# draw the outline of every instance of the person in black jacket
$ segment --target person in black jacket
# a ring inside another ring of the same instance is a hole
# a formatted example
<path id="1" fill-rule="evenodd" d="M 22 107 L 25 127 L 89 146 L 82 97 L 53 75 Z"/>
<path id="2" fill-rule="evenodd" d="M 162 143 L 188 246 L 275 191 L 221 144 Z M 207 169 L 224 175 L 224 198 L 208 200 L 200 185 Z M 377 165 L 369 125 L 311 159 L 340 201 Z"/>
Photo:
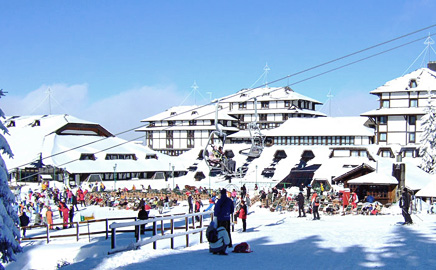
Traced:
<path id="1" fill-rule="evenodd" d="M 306 217 L 306 214 L 304 208 L 304 204 L 305 200 L 304 196 L 301 191 L 300 191 L 297 197 L 298 204 L 299 210 L 299 216 L 297 217 Z M 303 214 L 303 215 L 301 214 L 302 212 Z"/>
<path id="2" fill-rule="evenodd" d="M 399 205 L 402 209 L 402 214 L 405 220 L 404 224 L 402 225 L 413 224 L 412 218 L 411 217 L 409 213 L 409 210 L 411 202 L 411 197 L 409 193 L 408 192 L 407 188 L 404 188 L 402 193 L 402 197 L 400 199 Z"/>
<path id="3" fill-rule="evenodd" d="M 192 195 L 190 192 L 188 195 L 188 202 L 189 208 L 188 212 L 191 213 L 193 213 L 193 202 Z"/>
<path id="4" fill-rule="evenodd" d="M 214 216 L 217 217 L 217 227 L 224 227 L 227 231 L 230 241 L 229 247 L 232 247 L 232 242 L 230 230 L 231 220 L 231 215 L 233 214 L 234 210 L 234 206 L 233 201 L 229 198 L 227 197 L 227 193 L 226 189 L 223 189 L 219 192 L 221 193 L 221 197 L 220 198 L 217 202 L 214 209 Z"/>
<path id="5" fill-rule="evenodd" d="M 26 212 L 23 211 L 19 218 L 20 222 L 20 226 L 23 227 L 29 226 L 28 225 L 30 221 L 29 217 L 27 216 Z M 23 238 L 26 237 L 26 228 L 22 228 L 23 234 Z"/>
<path id="6" fill-rule="evenodd" d="M 138 219 L 141 220 L 146 220 L 150 217 L 148 217 L 148 213 L 145 209 L 145 205 L 144 207 L 143 205 L 138 213 Z M 143 234 L 145 233 L 145 224 L 142 224 L 140 227 L 140 233 Z"/>

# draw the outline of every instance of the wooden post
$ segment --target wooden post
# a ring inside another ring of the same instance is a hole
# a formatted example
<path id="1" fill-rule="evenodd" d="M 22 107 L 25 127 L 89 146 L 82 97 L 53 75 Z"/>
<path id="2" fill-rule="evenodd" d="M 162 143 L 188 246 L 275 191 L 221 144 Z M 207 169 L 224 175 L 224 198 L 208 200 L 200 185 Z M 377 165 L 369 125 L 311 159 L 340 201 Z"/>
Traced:
<path id="1" fill-rule="evenodd" d="M 203 226 L 203 215 L 201 215 L 200 218 L 200 228 L 204 227 Z M 200 243 L 203 243 L 203 231 L 201 231 L 200 234 Z"/>
<path id="2" fill-rule="evenodd" d="M 153 236 L 156 236 L 157 234 L 157 228 L 156 221 L 154 221 L 153 224 Z M 153 244 L 153 249 L 156 249 L 157 248 L 156 241 L 154 241 Z"/>
<path id="3" fill-rule="evenodd" d="M 116 235 L 115 237 L 116 233 L 116 229 L 114 228 L 112 228 L 111 237 L 111 249 L 114 249 L 116 244 L 116 238 L 115 240 Z"/>
<path id="4" fill-rule="evenodd" d="M 140 225 L 135 225 L 135 234 L 136 242 L 139 242 L 140 238 Z"/>
<path id="5" fill-rule="evenodd" d="M 105 222 L 106 230 L 106 239 L 108 239 L 108 235 L 109 231 L 108 228 L 109 230 L 108 224 L 108 220 L 107 217 Z"/>
<path id="6" fill-rule="evenodd" d="M 174 234 L 174 219 L 171 219 L 171 223 L 170 224 L 171 228 L 170 231 L 171 229 L 171 234 Z M 171 241 L 171 249 L 174 249 L 174 239 L 172 236 Z"/>
<path id="7" fill-rule="evenodd" d="M 185 217 L 185 231 L 188 231 L 189 223 L 188 217 Z M 189 234 L 186 234 L 186 247 L 189 247 Z"/>
<path id="8" fill-rule="evenodd" d="M 75 222 L 76 228 L 76 233 L 77 241 L 79 241 L 79 222 Z"/>
<path id="9" fill-rule="evenodd" d="M 162 219 L 161 222 L 161 235 L 164 235 L 164 223 Z"/>

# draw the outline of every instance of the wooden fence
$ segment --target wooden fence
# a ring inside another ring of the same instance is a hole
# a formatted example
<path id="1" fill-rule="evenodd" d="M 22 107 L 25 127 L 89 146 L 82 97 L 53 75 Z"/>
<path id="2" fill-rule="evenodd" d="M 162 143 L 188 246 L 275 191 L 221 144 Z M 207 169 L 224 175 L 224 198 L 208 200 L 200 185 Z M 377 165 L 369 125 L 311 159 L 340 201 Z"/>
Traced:
<path id="1" fill-rule="evenodd" d="M 110 254 L 131 249 L 136 249 L 146 244 L 153 243 L 153 249 L 157 249 L 157 241 L 165 239 L 170 239 L 170 243 L 172 250 L 174 247 L 174 238 L 180 236 L 186 236 L 186 247 L 189 247 L 189 235 L 199 233 L 200 243 L 203 243 L 203 233 L 207 228 L 203 223 L 204 216 L 210 216 L 213 220 L 213 211 L 209 211 L 205 212 L 169 216 L 165 217 L 158 217 L 146 220 L 139 220 L 131 222 L 113 223 L 109 226 L 111 230 L 111 251 L 107 252 Z M 116 248 L 116 234 L 120 231 L 116 229 L 131 226 L 135 226 L 136 243 L 131 244 L 120 248 Z M 140 226 L 149 223 L 153 223 L 152 229 L 153 235 L 148 238 L 143 240 L 141 239 Z M 175 220 L 184 220 L 184 226 L 175 227 Z M 170 220 L 169 227 L 166 228 L 164 222 Z M 198 225 L 196 225 L 195 217 L 199 217 Z M 158 235 L 157 231 L 161 231 L 161 235 Z M 170 231 L 170 233 L 166 235 L 165 231 Z M 179 232 L 175 232 L 175 230 L 180 230 Z M 191 218 L 191 224 L 189 221 Z"/>

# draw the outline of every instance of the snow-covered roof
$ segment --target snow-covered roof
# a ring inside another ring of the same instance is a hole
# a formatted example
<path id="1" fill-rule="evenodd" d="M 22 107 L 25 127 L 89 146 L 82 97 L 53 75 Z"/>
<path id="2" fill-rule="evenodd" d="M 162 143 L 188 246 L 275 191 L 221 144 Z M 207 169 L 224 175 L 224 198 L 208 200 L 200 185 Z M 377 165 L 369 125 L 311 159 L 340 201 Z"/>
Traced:
<path id="1" fill-rule="evenodd" d="M 262 109 L 258 109 L 257 112 L 259 114 L 284 114 L 282 113 L 291 114 L 289 113 L 298 114 L 307 114 L 317 116 L 327 116 L 324 113 L 317 111 L 305 109 L 301 109 L 294 107 L 290 107 L 288 108 L 276 108 Z M 245 110 L 246 109 L 242 110 L 229 112 L 229 114 L 234 115 L 238 115 L 255 114 L 255 110 L 253 109 L 249 109 Z"/>
<path id="2" fill-rule="evenodd" d="M 436 197 L 436 179 L 433 179 L 433 181 L 431 181 L 419 191 L 416 194 L 417 197 Z"/>
<path id="3" fill-rule="evenodd" d="M 92 132 L 83 132 L 88 126 L 82 124 L 92 124 L 93 129 L 96 126 L 104 130 L 100 125 L 85 121 L 79 119 L 68 115 L 50 115 L 46 116 L 36 116 L 10 117 L 6 118 L 6 121 L 14 121 L 15 126 L 10 126 L 9 129 L 10 136 L 5 136 L 14 154 L 14 159 L 4 158 L 9 170 L 17 168 L 32 167 L 30 163 L 35 161 L 42 155 L 44 165 L 50 165 L 66 169 L 70 173 L 96 173 L 113 172 L 114 165 L 117 164 L 117 172 L 140 172 L 149 171 L 168 170 L 168 164 L 171 163 L 176 166 L 175 170 L 180 170 L 185 169 L 173 158 L 153 151 L 142 145 L 133 142 L 129 142 L 120 138 L 112 136 L 104 136 Z M 106 155 L 111 153 L 122 154 L 132 154 L 136 156 L 136 160 L 131 159 L 121 160 L 106 160 Z M 74 134 L 74 128 L 65 133 L 64 127 L 72 123 L 78 124 L 73 128 L 86 127 Z M 96 160 L 80 160 L 81 154 L 94 154 Z M 146 154 L 155 154 L 159 159 L 146 159 Z M 34 125 L 35 121 L 39 121 L 39 125 Z M 56 131 L 64 131 L 63 134 Z"/>
<path id="4" fill-rule="evenodd" d="M 398 184 L 398 180 L 394 177 L 392 175 L 388 175 L 384 173 L 373 172 L 368 174 L 367 174 L 348 181 L 347 183 L 350 184 L 363 184 L 367 185 L 371 184 L 380 185 L 394 185 Z"/>
<path id="5" fill-rule="evenodd" d="M 263 131 L 264 135 L 269 136 L 374 136 L 374 130 L 364 125 L 369 119 L 365 117 L 319 117 L 317 118 L 290 118 L 279 127 L 274 129 Z"/>
<path id="6" fill-rule="evenodd" d="M 214 120 L 216 113 L 216 105 L 207 105 L 203 106 L 181 106 L 173 107 L 165 111 L 144 119 L 140 122 L 163 121 L 175 121 L 186 120 L 184 121 L 193 120 Z M 222 109 L 218 109 L 218 120 L 228 120 L 233 121 L 236 119 L 232 117 L 227 114 L 228 109 L 224 107 L 226 105 L 222 104 Z"/>
<path id="7" fill-rule="evenodd" d="M 256 96 L 258 101 L 285 100 L 304 100 L 312 102 L 318 104 L 322 104 L 321 102 L 298 93 L 294 91 L 288 87 L 263 87 L 265 88 L 245 89 L 241 90 L 237 93 L 233 95 L 222 98 L 223 102 L 244 102 L 249 100 L 252 101 Z"/>
<path id="8" fill-rule="evenodd" d="M 424 115 L 425 113 L 425 107 L 407 107 L 403 108 L 382 108 L 369 111 L 361 114 L 363 116 L 369 116 L 390 115 Z"/>
<path id="9" fill-rule="evenodd" d="M 372 94 L 378 94 L 390 92 L 394 92 L 409 91 L 409 92 L 416 91 L 427 91 L 436 89 L 436 72 L 431 70 L 427 68 L 421 68 L 403 76 L 387 82 L 383 85 L 370 92 Z M 411 82 L 416 81 L 416 87 L 411 87 Z"/>

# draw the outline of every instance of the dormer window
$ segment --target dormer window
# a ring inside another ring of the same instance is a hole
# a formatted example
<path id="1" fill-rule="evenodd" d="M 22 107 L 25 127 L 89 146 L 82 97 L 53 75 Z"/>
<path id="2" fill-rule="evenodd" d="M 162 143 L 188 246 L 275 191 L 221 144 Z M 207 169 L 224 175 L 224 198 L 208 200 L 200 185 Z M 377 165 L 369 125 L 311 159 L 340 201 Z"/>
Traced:
<path id="1" fill-rule="evenodd" d="M 417 83 L 416 79 L 411 79 L 409 83 L 409 88 L 416 88 L 417 87 Z"/>
<path id="2" fill-rule="evenodd" d="M 38 126 L 40 126 L 40 120 L 35 120 L 32 124 L 31 126 L 33 127 Z"/>
<path id="3" fill-rule="evenodd" d="M 176 115 L 176 112 L 171 112 L 170 115 L 172 116 Z"/>
<path id="4" fill-rule="evenodd" d="M 7 126 L 8 128 L 13 127 L 15 127 L 15 121 L 10 121 Z"/>
<path id="5" fill-rule="evenodd" d="M 193 111 L 192 110 L 191 115 L 195 115 L 199 113 L 197 111 Z"/>
<path id="6" fill-rule="evenodd" d="M 241 97 L 246 97 L 246 94 L 244 93 L 239 96 Z"/>

